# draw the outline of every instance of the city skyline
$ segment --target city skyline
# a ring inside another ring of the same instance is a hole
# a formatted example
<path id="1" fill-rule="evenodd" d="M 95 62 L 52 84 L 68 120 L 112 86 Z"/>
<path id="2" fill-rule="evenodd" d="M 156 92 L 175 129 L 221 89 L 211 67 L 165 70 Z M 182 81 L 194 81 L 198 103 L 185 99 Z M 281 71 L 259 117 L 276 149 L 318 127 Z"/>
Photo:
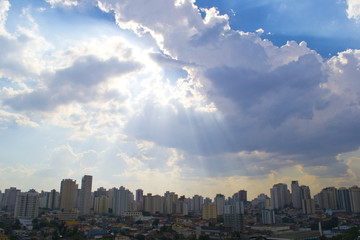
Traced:
<path id="1" fill-rule="evenodd" d="M 134 191 L 140 187 L 145 192 L 163 193 L 169 190 L 187 195 L 217 196 L 218 192 L 228 196 L 242 189 L 247 189 L 249 199 L 256 197 L 256 193 L 268 193 L 275 183 L 286 183 L 289 190 L 291 181 L 295 179 L 302 185 L 310 186 L 312 194 L 328 186 L 347 187 L 360 184 L 360 2 L 355 0 L 256 1 L 248 0 L 207 1 L 203 0 L 124 0 L 120 1 L 102 0 L 28 0 L 0 0 L 0 190 L 16 185 L 21 189 L 59 189 L 59 179 L 75 179 L 80 185 L 82 176 L 88 174 L 95 178 L 91 188 L 123 186 Z"/>
<path id="2" fill-rule="evenodd" d="M 82 199 L 83 190 L 84 186 L 92 194 L 87 196 L 91 198 L 96 197 L 96 192 L 101 191 L 105 192 L 117 188 L 131 192 L 135 202 L 139 202 L 143 203 L 143 199 L 138 201 L 139 196 L 145 197 L 148 193 L 152 196 L 158 195 L 162 196 L 171 193 L 180 196 L 190 197 L 199 196 L 204 199 L 211 199 L 215 205 L 220 197 L 224 199 L 220 201 L 225 201 L 228 197 L 232 197 L 237 194 L 240 201 L 245 201 L 244 199 L 249 202 L 262 197 L 265 195 L 270 198 L 276 199 L 280 198 L 272 194 L 273 189 L 283 188 L 286 190 L 281 190 L 283 195 L 282 200 L 280 200 L 281 208 L 288 204 L 284 202 L 284 198 L 288 198 L 288 192 L 292 194 L 288 200 L 295 204 L 293 207 L 298 209 L 301 205 L 301 203 L 297 203 L 297 199 L 303 196 L 302 198 L 313 198 L 324 190 L 331 189 L 336 189 L 336 187 L 330 186 L 325 186 L 319 191 L 312 191 L 311 187 L 298 182 L 297 180 L 291 180 L 289 184 L 285 182 L 281 183 L 270 183 L 272 184 L 268 191 L 269 192 L 249 192 L 247 189 L 240 189 L 232 193 L 227 194 L 223 192 L 219 192 L 212 196 L 208 195 L 204 195 L 198 192 L 191 195 L 189 195 L 169 189 L 163 192 L 152 192 L 141 189 L 142 188 L 131 189 L 123 185 L 107 187 L 101 186 L 95 188 L 91 186 L 93 184 L 91 175 L 84 175 L 81 179 L 84 184 L 78 185 L 76 179 L 62 179 L 60 183 L 60 188 L 48 189 L 36 189 L 32 188 L 27 190 L 19 188 L 16 186 L 9 186 L 3 189 L 0 189 L 0 193 L 4 193 L 6 189 L 15 189 L 20 193 L 25 193 L 29 192 L 33 193 L 36 191 L 37 193 L 46 192 L 52 193 L 54 191 L 60 193 L 64 191 L 66 198 L 72 199 L 62 203 L 59 195 L 60 206 L 64 204 L 71 205 L 67 207 L 59 207 L 68 210 L 73 208 L 74 199 L 78 197 L 78 203 L 82 206 L 90 204 L 88 203 L 84 203 Z M 351 186 L 345 186 L 339 187 L 339 192 L 343 189 L 349 189 L 353 187 L 360 187 L 357 185 L 353 185 Z M 79 196 L 74 196 L 74 192 L 76 194 L 77 189 Z M 292 187 L 295 181 L 297 187 Z M 253 197 L 248 198 L 249 194 Z M 297 191 L 301 191 L 298 194 Z"/>
<path id="3" fill-rule="evenodd" d="M 208 234 L 217 239 L 231 239 L 235 236 L 242 239 L 249 235 L 249 239 L 258 234 L 269 236 L 289 236 L 310 238 L 329 237 L 335 236 L 339 239 L 352 233 L 351 239 L 359 235 L 358 224 L 360 209 L 360 188 L 356 186 L 348 188 L 342 188 L 326 187 L 312 198 L 309 186 L 300 185 L 297 180 L 291 181 L 291 193 L 286 184 L 277 183 L 270 189 L 271 198 L 261 193 L 256 199 L 248 202 L 246 190 L 240 190 L 228 197 L 218 193 L 214 199 L 207 198 L 197 195 L 190 197 L 180 196 L 174 192 L 166 191 L 162 196 L 149 194 L 143 195 L 143 189 L 137 189 L 135 194 L 124 187 L 106 189 L 101 187 L 92 193 L 92 175 L 83 175 L 81 189 L 74 179 L 62 179 L 60 193 L 55 191 L 38 193 L 33 188 L 27 192 L 22 192 L 14 187 L 6 189 L 4 193 L 0 192 L 0 207 L 4 225 L 4 221 L 10 223 L 5 232 L 2 227 L 0 235 L 6 240 L 10 236 L 19 235 L 17 230 L 21 231 L 21 238 L 31 235 L 49 239 L 59 235 L 60 239 L 75 236 L 85 239 L 94 234 L 96 239 L 103 236 L 114 237 L 119 235 L 128 239 L 136 233 L 141 234 L 147 232 L 157 235 L 167 232 L 168 237 L 170 232 L 177 233 L 172 239 L 193 239 L 192 235 L 199 239 L 202 234 Z M 76 232 L 72 230 L 56 231 L 58 225 L 78 227 Z M 131 226 L 131 233 L 124 231 Z M 49 229 L 55 229 L 49 237 Z M 123 230 L 119 234 L 118 229 Z"/>

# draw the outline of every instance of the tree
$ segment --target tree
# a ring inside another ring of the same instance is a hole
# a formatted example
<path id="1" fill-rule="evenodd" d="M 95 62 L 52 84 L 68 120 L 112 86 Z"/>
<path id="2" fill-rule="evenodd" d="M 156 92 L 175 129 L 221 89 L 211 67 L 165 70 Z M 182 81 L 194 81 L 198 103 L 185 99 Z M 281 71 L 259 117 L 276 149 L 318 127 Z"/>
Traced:
<path id="1" fill-rule="evenodd" d="M 160 228 L 160 232 L 171 232 L 172 231 L 172 227 L 170 226 L 163 226 Z"/>
<path id="2" fill-rule="evenodd" d="M 156 228 L 157 228 L 159 223 L 159 219 L 155 219 L 152 223 L 152 226 Z"/>
<path id="3" fill-rule="evenodd" d="M 199 236 L 199 240 L 210 240 L 210 236 L 206 234 L 202 234 Z"/>
<path id="4" fill-rule="evenodd" d="M 151 213 L 147 211 L 144 211 L 142 212 L 143 216 L 151 216 Z"/>
<path id="5" fill-rule="evenodd" d="M 21 225 L 19 219 L 16 219 L 15 223 L 12 225 L 12 229 L 17 230 L 21 229 Z"/>
<path id="6" fill-rule="evenodd" d="M 325 230 L 330 230 L 334 227 L 337 227 L 338 225 L 338 218 L 336 217 L 335 217 L 331 218 L 331 219 L 327 221 L 323 221 L 322 224 L 322 228 Z"/>
<path id="7" fill-rule="evenodd" d="M 141 234 L 138 234 L 135 239 L 140 240 L 145 240 L 145 236 Z"/>
<path id="8" fill-rule="evenodd" d="M 138 225 L 143 224 L 143 221 L 142 220 L 138 220 L 134 223 Z"/>
<path id="9" fill-rule="evenodd" d="M 359 228 L 355 227 L 350 228 L 349 230 L 347 230 L 342 239 L 348 240 L 355 239 L 359 236 Z"/>

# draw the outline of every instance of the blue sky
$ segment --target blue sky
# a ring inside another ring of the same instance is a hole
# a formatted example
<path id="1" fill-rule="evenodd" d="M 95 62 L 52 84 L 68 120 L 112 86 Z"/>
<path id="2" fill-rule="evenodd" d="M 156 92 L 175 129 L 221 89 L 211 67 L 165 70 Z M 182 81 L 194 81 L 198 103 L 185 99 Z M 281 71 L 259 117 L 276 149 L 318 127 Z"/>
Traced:
<path id="1" fill-rule="evenodd" d="M 254 1 L 250 0 L 234 1 L 216 1 L 200 0 L 195 3 L 200 7 L 206 8 L 213 7 L 218 8 L 221 14 L 228 14 L 230 26 L 234 29 L 245 31 L 253 32 L 260 28 L 271 35 L 262 36 L 272 41 L 275 45 L 280 46 L 284 45 L 287 41 L 292 40 L 299 42 L 306 41 L 309 47 L 315 50 L 326 58 L 350 48 L 355 49 L 359 49 L 360 36 L 359 27 L 356 21 L 349 21 L 346 11 L 348 6 L 346 1 L 332 0 L 327 0 L 313 1 L 309 0 L 303 1 L 296 1 L 292 0 L 288 1 L 280 0 L 273 1 L 263 0 Z"/>
<path id="2" fill-rule="evenodd" d="M 287 0 L 196 1 L 184 0 L 125 0 L 121 1 L 103 0 L 46 0 L 14 1 L 0 0 L 0 149 L 2 153 L 0 164 L 0 189 L 16 186 L 24 191 L 33 188 L 40 190 L 58 189 L 62 178 L 81 179 L 82 175 L 89 174 L 94 176 L 93 190 L 101 186 L 108 188 L 124 186 L 132 190 L 142 188 L 146 192 L 161 194 L 169 189 L 188 196 L 195 194 L 211 197 L 220 192 L 228 196 L 240 189 L 247 189 L 251 198 L 262 192 L 268 194 L 270 186 L 279 182 L 289 183 L 296 178 L 302 184 L 310 186 L 313 194 L 327 186 L 348 187 L 360 182 L 360 129 L 358 123 L 360 119 L 360 2 L 356 0 L 291 1 Z"/>

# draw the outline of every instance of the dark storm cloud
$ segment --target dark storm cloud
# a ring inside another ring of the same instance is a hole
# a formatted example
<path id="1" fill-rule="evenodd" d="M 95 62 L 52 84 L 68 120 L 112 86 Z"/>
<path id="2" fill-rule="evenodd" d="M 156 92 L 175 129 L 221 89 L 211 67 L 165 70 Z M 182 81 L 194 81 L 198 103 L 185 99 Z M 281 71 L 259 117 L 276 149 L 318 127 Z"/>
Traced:
<path id="1" fill-rule="evenodd" d="M 160 145 L 182 149 L 189 154 L 181 163 L 194 168 L 201 166 L 214 174 L 223 175 L 233 173 L 250 176 L 268 174 L 273 170 L 288 166 L 301 165 L 321 175 L 326 175 L 326 171 L 331 173 L 335 176 L 343 176 L 347 174 L 347 165 L 335 158 L 340 153 L 356 150 L 359 146 L 360 138 L 360 126 L 358 122 L 360 118 L 360 112 L 357 108 L 339 109 L 335 107 L 341 100 L 328 89 L 320 86 L 328 83 L 330 72 L 324 71 L 323 64 L 314 54 L 307 54 L 294 61 L 268 72 L 223 66 L 209 69 L 205 72 L 205 76 L 210 80 L 212 87 L 208 94 L 209 99 L 213 100 L 224 117 L 220 120 L 214 113 L 197 111 L 192 108 L 185 108 L 176 101 L 172 102 L 172 107 L 166 107 L 148 103 L 141 114 L 131 119 L 127 128 L 129 134 L 138 138 L 156 142 Z M 262 151 L 272 154 L 261 158 L 255 154 L 251 156 L 236 155 L 235 153 L 243 152 Z M 330 116 L 321 118 L 322 114 Z M 348 82 L 352 80 L 343 79 Z"/>
<path id="2" fill-rule="evenodd" d="M 321 64 L 314 55 L 310 54 L 299 58 L 299 60 L 280 67 L 270 72 L 262 72 L 241 68 L 243 67 L 231 68 L 226 66 L 209 69 L 205 75 L 213 84 L 215 89 L 211 94 L 216 96 L 218 94 L 228 99 L 236 105 L 239 111 L 243 111 L 247 114 L 257 118 L 259 123 L 263 125 L 280 126 L 284 121 L 290 117 L 294 117 L 302 119 L 311 119 L 313 115 L 313 110 L 326 106 L 326 102 L 322 98 L 326 92 L 319 87 L 324 80 L 324 76 L 321 70 Z"/>

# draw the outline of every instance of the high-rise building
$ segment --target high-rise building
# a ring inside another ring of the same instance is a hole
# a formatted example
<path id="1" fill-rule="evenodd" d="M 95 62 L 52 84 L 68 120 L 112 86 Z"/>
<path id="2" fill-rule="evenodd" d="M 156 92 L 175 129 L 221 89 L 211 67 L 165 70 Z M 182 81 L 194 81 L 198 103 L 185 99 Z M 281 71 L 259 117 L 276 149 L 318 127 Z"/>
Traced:
<path id="1" fill-rule="evenodd" d="M 105 188 L 101 187 L 97 189 L 94 193 L 94 197 L 106 196 L 107 194 L 107 190 Z"/>
<path id="2" fill-rule="evenodd" d="M 42 192 L 39 195 L 39 207 L 42 208 L 47 208 L 47 205 L 49 192 L 40 191 Z"/>
<path id="3" fill-rule="evenodd" d="M 349 194 L 350 198 L 351 210 L 353 213 L 360 213 L 360 188 L 356 186 L 352 186 L 354 187 L 349 188 Z"/>
<path id="4" fill-rule="evenodd" d="M 154 213 L 153 202 L 153 198 L 151 193 L 149 193 L 145 196 L 143 196 L 143 199 L 144 211 L 152 213 Z"/>
<path id="5" fill-rule="evenodd" d="M 174 213 L 178 215 L 182 214 L 182 205 L 183 201 L 181 201 L 178 199 L 173 205 L 173 213 Z"/>
<path id="6" fill-rule="evenodd" d="M 60 198 L 60 209 L 66 211 L 73 211 L 74 207 L 74 204 L 75 192 L 77 188 L 77 186 L 76 181 L 75 181 L 71 179 L 63 179 L 61 183 Z"/>
<path id="7" fill-rule="evenodd" d="M 320 208 L 327 209 L 337 210 L 338 209 L 337 202 L 337 195 L 336 193 L 337 191 L 335 187 L 329 187 L 322 189 L 322 190 L 319 194 L 319 200 Z"/>
<path id="8" fill-rule="evenodd" d="M 311 197 L 310 188 L 307 186 L 303 185 L 299 187 L 300 191 L 301 207 L 302 210 L 304 214 L 314 214 L 315 212 L 315 202 Z"/>
<path id="9" fill-rule="evenodd" d="M 241 201 L 236 197 L 235 197 L 229 202 L 230 204 L 229 205 L 225 205 L 224 210 L 224 227 L 228 229 L 231 229 L 231 231 L 236 231 L 240 232 L 244 230 L 244 208 L 243 201 Z"/>
<path id="10" fill-rule="evenodd" d="M 14 216 L 15 218 L 24 219 L 32 219 L 38 216 L 39 202 L 39 195 L 36 193 L 32 193 L 26 192 L 28 193 L 18 193 L 16 199 L 15 209 Z"/>
<path id="11" fill-rule="evenodd" d="M 263 209 L 262 212 L 262 223 L 267 225 L 271 225 L 276 223 L 275 212 L 274 210 L 267 209 Z"/>
<path id="12" fill-rule="evenodd" d="M 343 187 L 337 190 L 337 201 L 339 210 L 343 210 L 347 212 L 351 212 L 351 208 L 350 199 L 349 190 Z"/>
<path id="13" fill-rule="evenodd" d="M 222 216 L 224 213 L 225 200 L 225 196 L 221 194 L 217 194 L 215 198 L 216 209 L 217 213 L 218 216 Z"/>
<path id="14" fill-rule="evenodd" d="M 174 193 L 176 192 L 171 192 L 167 191 L 164 195 L 165 199 L 165 212 L 166 214 L 170 214 L 174 213 L 174 205 L 177 200 L 178 200 L 178 195 Z"/>
<path id="15" fill-rule="evenodd" d="M 2 207 L 2 203 L 4 195 L 1 191 L 0 189 L 0 210 Z"/>
<path id="16" fill-rule="evenodd" d="M 137 189 L 136 192 L 136 202 L 139 202 L 137 203 L 142 202 L 143 202 L 143 190 L 141 189 Z"/>
<path id="17" fill-rule="evenodd" d="M 302 209 L 304 214 L 315 214 L 315 203 L 313 199 L 309 198 L 305 199 L 302 199 Z"/>
<path id="18" fill-rule="evenodd" d="M 188 207 L 187 198 L 186 200 L 185 196 L 181 196 L 175 203 L 174 206 L 174 210 L 173 208 L 174 213 L 183 215 L 183 216 L 188 215 L 189 209 L 188 211 Z"/>
<path id="19" fill-rule="evenodd" d="M 15 187 L 11 187 L 10 189 L 5 189 L 5 191 L 2 203 L 3 203 L 2 208 L 5 210 L 10 211 L 14 211 L 15 207 L 17 194 L 20 193 L 20 190 Z"/>
<path id="20" fill-rule="evenodd" d="M 88 215 L 90 214 L 90 210 L 92 206 L 92 199 L 91 195 L 92 183 L 92 176 L 88 175 L 84 175 L 82 179 L 82 182 L 80 194 L 80 207 L 79 205 L 81 215 Z"/>
<path id="21" fill-rule="evenodd" d="M 239 193 L 239 200 L 245 202 L 247 202 L 247 191 L 245 190 L 240 190 Z"/>
<path id="22" fill-rule="evenodd" d="M 154 197 L 153 195 L 153 209 L 154 213 L 158 213 L 162 214 L 166 213 L 164 211 L 164 208 L 165 198 L 159 195 L 155 195 Z"/>
<path id="23" fill-rule="evenodd" d="M 114 187 L 115 188 L 110 189 L 107 191 L 107 195 L 109 198 L 109 211 L 110 213 L 114 213 L 115 209 L 115 198 L 116 192 L 118 189 Z"/>
<path id="24" fill-rule="evenodd" d="M 299 186 L 298 181 L 292 181 L 291 184 L 291 198 L 292 206 L 297 209 L 300 209 L 301 207 L 301 199 L 302 201 L 301 194 L 301 190 Z"/>
<path id="25" fill-rule="evenodd" d="M 79 209 L 80 207 L 81 191 L 82 190 L 78 188 L 78 184 L 75 184 L 74 200 L 73 208 Z"/>
<path id="26" fill-rule="evenodd" d="M 109 197 L 105 195 L 101 195 L 94 198 L 94 212 L 97 214 L 102 214 L 100 215 L 108 214 L 109 210 Z"/>
<path id="27" fill-rule="evenodd" d="M 202 210 L 202 219 L 207 220 L 213 219 L 217 219 L 217 209 L 215 204 L 211 203 L 206 203 L 208 204 L 203 205 Z"/>
<path id="28" fill-rule="evenodd" d="M 265 209 L 266 205 L 266 199 L 269 199 L 269 197 L 262 193 L 263 194 L 258 195 L 258 197 L 251 201 L 252 206 L 253 206 L 258 209 Z"/>
<path id="29" fill-rule="evenodd" d="M 125 189 L 122 185 L 119 189 L 115 189 L 115 194 L 114 209 L 113 213 L 117 216 L 119 216 L 123 213 L 129 211 L 131 207 L 131 205 L 134 199 L 133 198 L 133 194 L 127 189 Z"/>
<path id="30" fill-rule="evenodd" d="M 204 205 L 209 204 L 207 203 L 212 203 L 212 199 L 211 199 L 207 197 L 204 199 Z"/>
<path id="31" fill-rule="evenodd" d="M 311 194 L 309 186 L 302 185 L 301 187 L 300 185 L 301 199 L 307 199 L 311 198 Z"/>
<path id="32" fill-rule="evenodd" d="M 142 211 L 144 206 L 144 201 L 143 190 L 141 189 L 137 189 L 135 193 L 135 197 L 137 209 L 138 211 Z"/>
<path id="33" fill-rule="evenodd" d="M 59 192 L 58 192 L 54 189 L 52 190 L 48 193 L 46 194 L 48 195 L 47 200 L 47 208 L 49 209 L 53 209 L 51 210 L 57 209 L 59 208 L 60 196 Z"/>
<path id="34" fill-rule="evenodd" d="M 202 207 L 203 203 L 203 197 L 198 195 L 194 195 L 192 199 L 192 208 L 193 206 L 192 212 L 199 214 L 201 214 Z"/>
<path id="35" fill-rule="evenodd" d="M 274 188 L 270 189 L 272 203 L 273 205 L 273 209 L 283 209 L 288 203 L 289 202 L 288 197 L 288 192 L 287 185 L 282 183 L 280 183 L 273 185 L 273 187 Z"/>

